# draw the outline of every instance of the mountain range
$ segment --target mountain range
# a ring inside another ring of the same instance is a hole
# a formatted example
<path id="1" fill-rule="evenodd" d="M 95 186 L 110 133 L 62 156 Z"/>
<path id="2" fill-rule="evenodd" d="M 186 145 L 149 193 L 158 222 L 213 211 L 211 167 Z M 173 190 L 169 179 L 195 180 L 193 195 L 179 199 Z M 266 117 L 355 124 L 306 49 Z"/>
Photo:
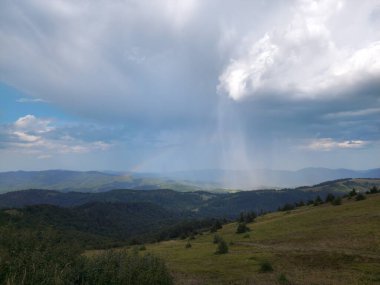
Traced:
<path id="1" fill-rule="evenodd" d="M 170 189 L 178 191 L 194 191 L 201 190 L 222 192 L 234 190 L 248 190 L 274 188 L 298 187 L 303 185 L 310 186 L 326 181 L 347 178 L 380 178 L 380 168 L 365 170 L 314 168 L 306 168 L 296 171 L 274 170 L 261 169 L 250 171 L 220 170 L 209 170 L 187 171 L 164 173 L 131 173 L 104 171 L 79 171 L 57 170 L 35 171 L 16 171 L 0 173 L 0 193 L 28 189 L 46 189 L 62 191 L 101 192 L 116 189 L 133 189 L 140 190 L 163 189 Z"/>

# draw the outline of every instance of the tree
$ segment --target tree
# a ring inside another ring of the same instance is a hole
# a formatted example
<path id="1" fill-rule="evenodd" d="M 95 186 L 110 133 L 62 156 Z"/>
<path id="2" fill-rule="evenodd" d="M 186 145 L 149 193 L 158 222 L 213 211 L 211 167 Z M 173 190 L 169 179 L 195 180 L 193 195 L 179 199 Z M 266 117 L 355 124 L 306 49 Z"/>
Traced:
<path id="1" fill-rule="evenodd" d="M 314 201 L 314 206 L 316 206 L 322 204 L 323 202 L 320 196 L 318 195 Z"/>
<path id="2" fill-rule="evenodd" d="M 222 239 L 219 235 L 215 234 L 214 237 L 213 242 L 214 244 L 218 244 Z"/>
<path id="3" fill-rule="evenodd" d="M 326 203 L 331 202 L 333 202 L 335 198 L 335 196 L 333 194 L 329 193 L 328 194 L 326 197 L 325 201 Z"/>
<path id="4" fill-rule="evenodd" d="M 286 203 L 281 209 L 281 207 L 279 208 L 281 212 L 282 211 L 289 211 L 295 209 L 295 205 L 288 203 Z"/>
<path id="5" fill-rule="evenodd" d="M 222 228 L 222 226 L 219 220 L 216 220 L 212 227 L 211 226 L 210 232 L 213 233 L 217 231 L 217 230 Z"/>
<path id="6" fill-rule="evenodd" d="M 333 206 L 334 205 L 341 205 L 342 204 L 342 200 L 341 197 L 337 197 L 331 202 Z"/>
<path id="7" fill-rule="evenodd" d="M 257 214 L 255 212 L 251 211 L 249 212 L 247 212 L 245 216 L 245 220 L 244 218 L 245 223 L 249 223 L 254 222 L 255 218 L 256 220 Z"/>
<path id="8" fill-rule="evenodd" d="M 246 225 L 245 223 L 239 223 L 237 228 L 236 233 L 241 234 L 239 233 L 244 233 L 250 230 Z"/>
<path id="9" fill-rule="evenodd" d="M 228 253 L 228 246 L 226 242 L 225 242 L 222 238 L 218 244 L 217 249 L 215 253 L 216 254 L 224 254 Z"/>
<path id="10" fill-rule="evenodd" d="M 378 188 L 375 186 L 374 186 L 370 189 L 369 194 L 373 194 L 378 193 L 380 192 Z"/>
<path id="11" fill-rule="evenodd" d="M 361 193 L 360 193 L 356 196 L 355 200 L 356 198 L 356 201 L 360 201 L 366 199 L 365 195 L 364 195 Z"/>
<path id="12" fill-rule="evenodd" d="M 348 195 L 350 198 L 357 195 L 356 189 L 354 187 L 348 194 Z"/>

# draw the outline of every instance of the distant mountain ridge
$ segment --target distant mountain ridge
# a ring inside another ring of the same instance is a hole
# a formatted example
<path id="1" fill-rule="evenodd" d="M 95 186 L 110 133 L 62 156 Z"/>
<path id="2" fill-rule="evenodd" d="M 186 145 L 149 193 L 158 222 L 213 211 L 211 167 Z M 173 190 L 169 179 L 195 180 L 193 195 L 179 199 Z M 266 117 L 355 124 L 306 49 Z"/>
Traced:
<path id="1" fill-rule="evenodd" d="M 153 177 L 144 177 L 140 175 L 133 175 L 129 173 L 123 174 L 119 174 L 94 171 L 81 171 L 59 170 L 46 170 L 44 171 L 22 171 L 0 172 L 0 193 L 29 189 L 52 189 L 67 192 L 71 191 L 90 192 L 101 192 L 116 189 L 135 189 L 144 190 L 169 188 L 180 191 L 187 191 L 202 190 L 199 186 L 195 184 L 175 181 L 168 179 Z"/>
<path id="2" fill-rule="evenodd" d="M 304 168 L 296 171 L 280 170 L 258 169 L 250 171 L 222 170 L 216 170 L 185 171 L 168 173 L 161 177 L 169 177 L 172 179 L 176 179 L 192 181 L 204 182 L 206 181 L 221 185 L 226 188 L 246 189 L 275 188 L 296 187 L 305 185 L 310 186 L 327 181 L 348 178 L 380 178 L 380 168 L 364 170 L 338 169 L 320 168 Z"/>
<path id="3" fill-rule="evenodd" d="M 86 171 L 54 170 L 36 171 L 22 171 L 0 172 L 0 193 L 8 192 L 27 189 L 52 189 L 67 192 L 71 191 L 90 192 L 102 192 L 117 189 L 135 189 L 140 190 L 163 189 L 172 189 L 178 191 L 216 190 L 221 191 L 228 189 L 240 189 L 247 190 L 271 188 L 280 188 L 304 186 L 304 185 L 311 186 L 326 181 L 347 178 L 380 178 L 380 168 L 359 171 L 347 169 L 305 168 L 297 171 L 271 170 L 261 169 L 250 171 L 220 170 L 209 170 L 185 171 L 165 173 L 133 173 Z"/>

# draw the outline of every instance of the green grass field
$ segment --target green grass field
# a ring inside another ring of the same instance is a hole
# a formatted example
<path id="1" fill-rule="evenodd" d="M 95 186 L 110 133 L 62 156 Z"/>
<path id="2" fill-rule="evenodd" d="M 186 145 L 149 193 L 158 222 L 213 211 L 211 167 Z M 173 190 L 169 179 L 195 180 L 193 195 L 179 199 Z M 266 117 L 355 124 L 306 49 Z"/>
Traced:
<path id="1" fill-rule="evenodd" d="M 146 245 L 146 251 L 162 257 L 166 262 L 175 278 L 176 284 L 380 284 L 380 194 L 367 195 L 367 199 L 362 201 L 344 200 L 342 205 L 334 206 L 327 204 L 316 206 L 305 206 L 289 212 L 276 212 L 260 217 L 253 223 L 249 224 L 251 231 L 247 234 L 236 234 L 237 223 L 226 224 L 218 233 L 229 245 L 229 253 L 221 255 L 214 254 L 217 246 L 213 242 L 214 234 L 206 233 L 197 236 L 191 242 L 192 248 L 184 248 L 188 240 L 175 240 Z M 260 269 L 263 262 L 270 262 L 274 271 L 262 273 Z"/>

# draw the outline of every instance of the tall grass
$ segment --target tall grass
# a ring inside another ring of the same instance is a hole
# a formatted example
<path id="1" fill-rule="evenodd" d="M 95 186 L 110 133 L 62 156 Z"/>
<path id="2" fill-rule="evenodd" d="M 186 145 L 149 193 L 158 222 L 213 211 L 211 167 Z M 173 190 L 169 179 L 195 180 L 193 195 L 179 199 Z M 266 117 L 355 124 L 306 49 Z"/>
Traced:
<path id="1" fill-rule="evenodd" d="M 13 229 L 4 229 L 0 230 L 0 284 L 16 285 L 53 284 L 103 285 L 108 284 L 146 285 L 151 284 L 168 285 L 173 283 L 170 274 L 162 260 L 150 254 L 138 254 L 138 252 L 117 251 L 109 250 L 92 257 L 80 256 L 80 248 L 63 240 L 60 235 L 53 231 L 40 231 Z"/>

